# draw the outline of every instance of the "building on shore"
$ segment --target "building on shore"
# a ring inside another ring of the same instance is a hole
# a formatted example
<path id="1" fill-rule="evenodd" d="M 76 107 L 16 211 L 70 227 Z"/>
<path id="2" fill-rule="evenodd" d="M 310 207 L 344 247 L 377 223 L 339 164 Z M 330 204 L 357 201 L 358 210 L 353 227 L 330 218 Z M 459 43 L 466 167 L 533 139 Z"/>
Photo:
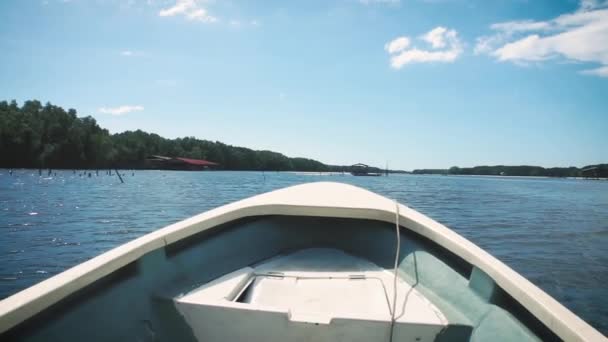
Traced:
<path id="1" fill-rule="evenodd" d="M 367 164 L 357 163 L 359 164 L 355 164 L 350 167 L 351 173 L 354 176 L 381 176 L 381 174 L 379 173 L 374 172 L 370 172 L 370 168 Z"/>
<path id="2" fill-rule="evenodd" d="M 593 167 L 588 167 L 581 170 L 581 176 L 585 178 L 590 178 L 599 179 L 600 177 L 600 168 L 596 166 L 591 166 Z"/>
<path id="3" fill-rule="evenodd" d="M 146 167 L 153 169 L 178 170 L 199 171 L 211 169 L 218 167 L 220 165 L 217 163 L 205 160 L 177 157 L 170 157 L 155 155 L 150 155 L 146 160 Z"/>

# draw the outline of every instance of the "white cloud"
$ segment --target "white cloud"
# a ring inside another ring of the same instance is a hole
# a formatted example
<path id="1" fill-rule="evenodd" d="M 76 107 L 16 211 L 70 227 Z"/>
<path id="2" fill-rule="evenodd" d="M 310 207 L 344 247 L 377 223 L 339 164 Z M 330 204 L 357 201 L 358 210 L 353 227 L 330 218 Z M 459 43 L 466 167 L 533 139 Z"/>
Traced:
<path id="1" fill-rule="evenodd" d="M 476 39 L 476 44 L 474 48 L 474 52 L 476 55 L 483 54 L 489 54 L 499 45 L 504 44 L 505 40 L 504 35 L 500 34 L 489 36 L 481 36 Z"/>
<path id="2" fill-rule="evenodd" d="M 496 33 L 488 36 L 478 37 L 475 49 L 475 54 L 487 54 L 501 61 L 523 64 L 561 58 L 572 61 L 601 64 L 599 68 L 583 71 L 586 74 L 608 77 L 608 28 L 608 1 L 596 1 L 588 0 L 582 1 L 579 10 L 545 21 L 514 21 L 494 24 L 490 27 Z"/>
<path id="3" fill-rule="evenodd" d="M 144 107 L 140 105 L 130 106 L 132 105 L 124 105 L 119 107 L 109 108 L 103 107 L 99 109 L 100 114 L 101 113 L 108 114 L 116 116 L 119 116 L 138 111 L 143 111 Z"/>
<path id="4" fill-rule="evenodd" d="M 608 1 L 606 0 L 602 1 L 598 0 L 581 0 L 580 5 L 581 9 L 586 11 L 604 7 L 608 7 Z"/>
<path id="5" fill-rule="evenodd" d="M 394 53 L 399 52 L 407 48 L 410 44 L 410 39 L 407 37 L 399 37 L 386 44 L 385 45 L 385 49 L 389 54 L 393 54 Z"/>
<path id="6" fill-rule="evenodd" d="M 439 62 L 447 63 L 452 62 L 458 58 L 464 49 L 456 31 L 439 26 L 424 34 L 420 39 L 432 46 L 433 50 L 425 50 L 415 47 L 409 48 L 411 41 L 407 36 L 399 37 L 390 42 L 385 45 L 385 50 L 389 53 L 391 67 L 398 69 L 402 68 L 404 65 L 412 63 Z"/>
<path id="7" fill-rule="evenodd" d="M 195 5 L 195 2 L 192 0 L 178 0 L 175 5 L 166 9 L 160 10 L 159 15 L 162 16 L 174 16 L 180 14 L 184 14 L 190 12 Z"/>
<path id="8" fill-rule="evenodd" d="M 176 16 L 180 15 L 183 16 L 189 20 L 195 20 L 207 23 L 213 23 L 218 21 L 217 18 L 209 14 L 207 10 L 200 5 L 200 1 L 194 0 L 176 0 L 174 5 L 170 7 L 163 9 L 159 10 L 159 16 L 164 17 Z"/>
<path id="9" fill-rule="evenodd" d="M 423 40 L 431 44 L 433 48 L 444 48 L 446 45 L 446 41 L 447 29 L 443 27 L 439 26 L 422 36 Z M 455 34 L 455 31 L 450 31 L 449 35 L 450 34 Z"/>
<path id="10" fill-rule="evenodd" d="M 132 50 L 122 50 L 124 51 L 120 51 L 120 55 L 124 57 L 140 57 L 144 56 L 144 53 L 140 51 Z"/>
<path id="11" fill-rule="evenodd" d="M 551 25 L 547 22 L 540 22 L 529 20 L 523 20 L 521 21 L 514 21 L 492 24 L 491 29 L 504 32 L 510 34 L 518 32 L 537 31 L 550 29 Z"/>
<path id="12" fill-rule="evenodd" d="M 505 61 L 509 60 L 517 62 L 518 61 L 522 62 L 527 61 L 540 61 L 548 59 L 552 57 L 551 52 L 552 52 L 551 48 L 547 42 L 541 38 L 537 33 L 511 43 L 508 43 L 494 51 L 493 54 L 498 60 Z"/>
<path id="13" fill-rule="evenodd" d="M 604 66 L 594 69 L 585 70 L 581 71 L 582 74 L 599 76 L 602 77 L 608 77 L 608 66 Z"/>

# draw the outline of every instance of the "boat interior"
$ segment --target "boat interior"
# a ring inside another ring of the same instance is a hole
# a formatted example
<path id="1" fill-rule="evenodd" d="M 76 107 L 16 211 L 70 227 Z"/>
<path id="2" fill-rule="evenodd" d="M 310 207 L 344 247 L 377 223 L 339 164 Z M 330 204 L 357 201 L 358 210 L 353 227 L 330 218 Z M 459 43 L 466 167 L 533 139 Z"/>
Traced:
<path id="1" fill-rule="evenodd" d="M 238 219 L 197 233 L 147 253 L 135 261 L 73 293 L 4 333 L 0 338 L 5 341 L 19 340 L 36 341 L 101 341 L 114 340 L 137 341 L 501 341 L 560 340 L 557 336 L 503 290 L 484 272 L 426 238 L 404 227 L 400 231 L 400 248 L 397 277 L 393 273 L 396 250 L 396 225 L 380 221 L 346 218 L 264 215 Z"/>

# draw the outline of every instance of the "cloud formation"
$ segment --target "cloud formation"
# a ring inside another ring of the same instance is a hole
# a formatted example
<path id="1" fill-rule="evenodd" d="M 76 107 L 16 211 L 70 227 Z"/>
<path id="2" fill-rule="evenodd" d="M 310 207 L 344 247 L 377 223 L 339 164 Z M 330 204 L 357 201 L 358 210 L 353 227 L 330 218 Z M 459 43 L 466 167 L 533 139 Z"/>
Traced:
<path id="1" fill-rule="evenodd" d="M 495 58 L 499 61 L 521 64 L 542 62 L 548 60 L 561 58 L 566 60 L 599 64 L 598 68 L 581 71 L 585 74 L 608 77 L 608 1 L 582 0 L 578 10 L 572 13 L 561 15 L 553 19 L 545 21 L 536 21 L 528 20 L 497 23 L 490 26 L 494 34 L 477 38 L 475 49 L 475 54 L 486 54 Z"/>
<path id="2" fill-rule="evenodd" d="M 396 53 L 402 51 L 407 48 L 410 44 L 410 39 L 407 37 L 399 37 L 390 42 L 385 45 L 385 50 L 390 54 Z"/>
<path id="3" fill-rule="evenodd" d="M 139 51 L 129 50 L 124 50 L 120 52 L 120 55 L 126 57 L 140 57 L 144 56 L 143 52 Z"/>
<path id="4" fill-rule="evenodd" d="M 410 47 L 411 43 L 411 38 L 404 36 L 399 37 L 385 44 L 385 50 L 390 54 L 390 64 L 393 69 L 401 69 L 405 64 L 415 63 L 438 62 L 448 63 L 452 62 L 460 56 L 463 50 L 462 44 L 455 30 L 451 30 L 441 26 L 440 25 L 418 38 L 431 46 L 429 50 L 420 49 L 416 47 Z"/>
<path id="5" fill-rule="evenodd" d="M 434 48 L 444 48 L 446 45 L 446 36 L 451 34 L 455 34 L 455 31 L 448 32 L 446 28 L 442 27 L 437 27 L 424 35 L 423 34 L 422 39 L 430 44 Z"/>
<path id="6" fill-rule="evenodd" d="M 163 9 L 159 10 L 159 16 L 163 17 L 178 16 L 182 16 L 189 20 L 193 20 L 200 21 L 206 23 L 213 23 L 218 21 L 217 18 L 209 14 L 207 10 L 200 5 L 200 1 L 194 0 L 176 0 L 174 5 L 170 7 Z"/>
<path id="7" fill-rule="evenodd" d="M 119 116 L 138 111 L 143 111 L 144 107 L 140 105 L 134 105 L 136 106 L 128 105 L 124 105 L 119 107 L 109 108 L 103 107 L 99 109 L 100 114 L 101 113 L 108 114 L 115 116 Z"/>

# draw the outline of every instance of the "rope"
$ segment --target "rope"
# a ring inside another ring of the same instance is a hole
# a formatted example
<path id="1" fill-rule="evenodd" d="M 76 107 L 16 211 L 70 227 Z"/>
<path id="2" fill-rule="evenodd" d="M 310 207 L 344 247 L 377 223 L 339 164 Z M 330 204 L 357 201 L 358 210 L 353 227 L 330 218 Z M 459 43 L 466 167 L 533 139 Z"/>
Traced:
<path id="1" fill-rule="evenodd" d="M 400 245 L 399 216 L 400 218 L 399 209 L 399 204 L 395 199 L 395 212 L 396 216 L 395 220 L 396 234 L 396 250 L 394 264 L 393 294 L 393 298 L 391 314 L 390 337 L 390 342 L 393 342 L 393 337 L 395 320 L 396 312 L 397 290 L 398 266 L 400 251 Z"/>

